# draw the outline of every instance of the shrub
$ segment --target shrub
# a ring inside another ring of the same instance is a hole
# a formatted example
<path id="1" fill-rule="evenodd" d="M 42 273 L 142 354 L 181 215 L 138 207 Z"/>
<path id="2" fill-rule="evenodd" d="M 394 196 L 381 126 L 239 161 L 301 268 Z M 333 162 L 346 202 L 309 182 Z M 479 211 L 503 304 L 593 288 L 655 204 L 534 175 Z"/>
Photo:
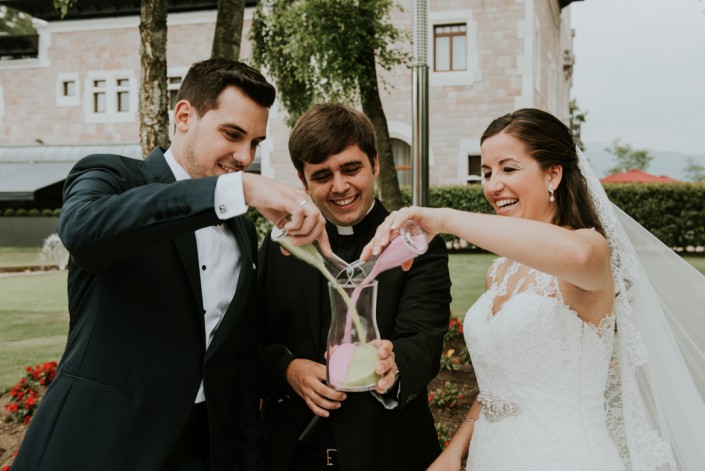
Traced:
<path id="1" fill-rule="evenodd" d="M 461 366 L 462 360 L 458 357 L 454 356 L 455 350 L 453 349 L 448 349 L 446 353 L 440 357 L 440 368 L 443 370 L 452 372 L 458 370 Z"/>
<path id="2" fill-rule="evenodd" d="M 29 210 L 28 209 L 27 216 L 32 217 L 36 217 L 40 216 L 40 212 L 38 209 L 34 208 L 33 208 Z"/>
<path id="3" fill-rule="evenodd" d="M 16 217 L 26 217 L 28 216 L 28 212 L 26 209 L 22 208 L 19 209 L 18 208 L 15 214 Z"/>
<path id="4" fill-rule="evenodd" d="M 458 387 L 454 382 L 446 381 L 442 387 L 437 389 L 429 394 L 428 400 L 430 404 L 435 404 L 440 407 L 453 408 L 459 405 L 460 401 L 464 398 Z"/>
<path id="5" fill-rule="evenodd" d="M 54 214 L 53 210 L 45 208 L 41 210 L 41 216 L 44 217 L 53 217 L 54 215 Z"/>
<path id="6" fill-rule="evenodd" d="M 259 213 L 254 207 L 249 207 L 246 215 L 254 224 L 258 239 L 258 246 L 261 244 L 268 231 L 272 228 L 272 223 Z"/>
<path id="7" fill-rule="evenodd" d="M 16 213 L 15 209 L 11 208 L 7 208 L 3 211 L 3 215 L 6 217 L 14 217 Z"/>
<path id="8" fill-rule="evenodd" d="M 449 327 L 444 339 L 445 342 L 455 342 L 464 340 L 463 333 L 463 323 L 456 317 L 451 317 L 449 323 Z"/>
<path id="9" fill-rule="evenodd" d="M 435 426 L 438 439 L 442 449 L 445 449 L 449 444 L 452 437 L 452 433 L 447 427 L 440 423 L 436 422 Z"/>
<path id="10" fill-rule="evenodd" d="M 9 413 L 8 420 L 28 424 L 38 405 L 38 396 L 40 387 L 47 387 L 54 379 L 56 372 L 57 363 L 52 361 L 34 366 L 30 366 L 26 367 L 27 373 L 10 391 L 10 400 L 4 407 Z"/>
<path id="11" fill-rule="evenodd" d="M 52 211 L 53 215 L 53 216 L 57 217 L 60 216 L 61 213 L 61 209 L 59 208 L 57 208 Z"/>

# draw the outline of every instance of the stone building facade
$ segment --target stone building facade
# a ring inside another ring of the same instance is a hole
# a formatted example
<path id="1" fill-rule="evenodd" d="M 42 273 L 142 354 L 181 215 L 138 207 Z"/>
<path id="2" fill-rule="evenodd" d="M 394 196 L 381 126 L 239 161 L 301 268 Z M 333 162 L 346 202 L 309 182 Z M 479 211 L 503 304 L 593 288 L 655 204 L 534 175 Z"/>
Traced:
<path id="1" fill-rule="evenodd" d="M 479 141 L 481 133 L 493 118 L 521 107 L 537 107 L 552 112 L 567 123 L 573 59 L 569 0 L 434 0 L 429 2 L 429 177 L 431 186 L 461 184 L 479 180 Z M 139 20 L 138 15 L 110 17 L 69 17 L 65 20 L 37 21 L 39 39 L 35 57 L 4 57 L 0 38 L 0 115 L 0 164 L 13 161 L 13 149 L 74 147 L 79 145 L 130 146 L 135 153 L 139 148 Z M 203 9 L 171 12 L 168 17 L 168 82 L 173 94 L 191 63 L 209 57 L 216 15 L 215 1 L 202 2 Z M 410 145 L 412 141 L 412 69 L 401 67 L 389 73 L 379 72 L 391 87 L 381 88 L 401 184 L 410 182 Z M 261 146 L 258 157 L 261 173 L 291 183 L 298 184 L 287 150 L 288 128 L 283 121 L 286 113 L 278 101 L 272 108 L 267 139 Z M 408 31 L 411 38 L 413 0 L 400 0 L 403 11 L 395 10 L 392 21 Z M 252 50 L 248 33 L 254 8 L 247 7 L 240 58 L 248 63 Z"/>

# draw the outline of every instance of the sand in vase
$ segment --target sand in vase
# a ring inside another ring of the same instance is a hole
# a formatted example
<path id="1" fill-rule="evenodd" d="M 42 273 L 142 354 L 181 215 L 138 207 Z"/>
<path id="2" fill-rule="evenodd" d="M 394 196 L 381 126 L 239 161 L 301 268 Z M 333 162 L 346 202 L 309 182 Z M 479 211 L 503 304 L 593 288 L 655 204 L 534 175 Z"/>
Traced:
<path id="1" fill-rule="evenodd" d="M 366 390 L 375 385 L 379 377 L 375 371 L 375 367 L 379 360 L 377 349 L 373 344 L 369 343 L 361 344 L 344 343 L 335 347 L 330 356 L 328 363 L 329 381 L 336 389 L 345 391 Z"/>

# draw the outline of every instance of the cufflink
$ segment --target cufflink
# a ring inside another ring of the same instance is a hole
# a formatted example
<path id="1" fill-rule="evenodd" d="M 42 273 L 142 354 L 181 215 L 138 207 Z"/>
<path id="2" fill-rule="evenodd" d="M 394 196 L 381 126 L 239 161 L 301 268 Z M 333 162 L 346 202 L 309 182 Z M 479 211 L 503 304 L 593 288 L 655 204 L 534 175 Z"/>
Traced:
<path id="1" fill-rule="evenodd" d="M 220 204 L 218 207 L 218 211 L 221 213 L 225 213 L 227 210 L 227 208 L 225 204 Z"/>

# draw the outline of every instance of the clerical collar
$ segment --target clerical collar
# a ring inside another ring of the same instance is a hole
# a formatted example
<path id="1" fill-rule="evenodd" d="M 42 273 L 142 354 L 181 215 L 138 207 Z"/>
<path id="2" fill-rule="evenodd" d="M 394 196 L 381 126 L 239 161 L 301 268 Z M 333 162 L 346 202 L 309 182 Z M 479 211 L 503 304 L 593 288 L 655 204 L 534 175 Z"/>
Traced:
<path id="1" fill-rule="evenodd" d="M 339 235 L 343 235 L 347 236 L 350 235 L 354 235 L 355 231 L 355 226 L 341 226 L 333 223 L 329 221 L 335 226 Z M 374 207 L 375 207 L 376 201 L 373 199 L 372 203 L 365 215 L 365 217 L 370 214 Z"/>

